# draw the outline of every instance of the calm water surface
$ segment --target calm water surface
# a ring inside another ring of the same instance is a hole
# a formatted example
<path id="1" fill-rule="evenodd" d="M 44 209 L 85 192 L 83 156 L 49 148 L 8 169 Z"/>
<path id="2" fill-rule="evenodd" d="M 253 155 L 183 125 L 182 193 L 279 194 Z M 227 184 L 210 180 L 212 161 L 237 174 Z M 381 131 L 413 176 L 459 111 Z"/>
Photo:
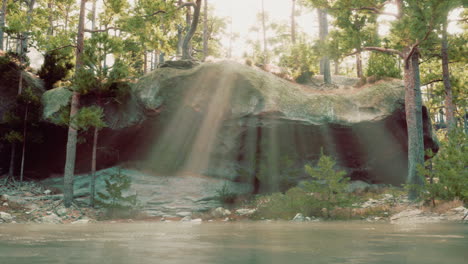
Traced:
<path id="1" fill-rule="evenodd" d="M 69 225 L 34 225 L 4 224 L 0 225 L 0 264 L 69 263 L 129 264 L 136 263 L 207 263 L 227 264 L 234 263 L 250 264 L 277 263 L 396 263 L 447 264 L 468 263 L 468 225 L 459 224 L 415 225 L 399 225 L 351 222 L 307 223 L 272 222 L 247 222 L 243 223 L 148 223 Z"/>

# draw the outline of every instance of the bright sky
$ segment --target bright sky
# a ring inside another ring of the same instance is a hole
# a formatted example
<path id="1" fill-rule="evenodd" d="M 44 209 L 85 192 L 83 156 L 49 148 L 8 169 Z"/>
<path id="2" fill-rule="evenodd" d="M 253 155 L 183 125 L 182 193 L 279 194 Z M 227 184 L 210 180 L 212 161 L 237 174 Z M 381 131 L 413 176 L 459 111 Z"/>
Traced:
<path id="1" fill-rule="evenodd" d="M 256 17 L 257 13 L 261 12 L 262 8 L 262 0 L 208 0 L 210 5 L 214 6 L 215 15 L 221 17 L 232 17 L 232 31 L 240 34 L 240 38 L 233 44 L 233 56 L 242 56 L 243 52 L 249 48 L 245 44 L 245 40 L 252 37 L 249 33 L 249 29 L 253 26 L 259 26 Z M 264 0 L 265 10 L 273 21 L 287 21 L 289 24 L 292 5 L 292 0 Z M 302 13 L 296 20 L 299 27 L 309 34 L 315 35 L 317 31 L 318 25 L 314 14 L 306 8 L 302 8 Z M 228 40 L 226 40 L 224 44 L 228 47 Z"/>

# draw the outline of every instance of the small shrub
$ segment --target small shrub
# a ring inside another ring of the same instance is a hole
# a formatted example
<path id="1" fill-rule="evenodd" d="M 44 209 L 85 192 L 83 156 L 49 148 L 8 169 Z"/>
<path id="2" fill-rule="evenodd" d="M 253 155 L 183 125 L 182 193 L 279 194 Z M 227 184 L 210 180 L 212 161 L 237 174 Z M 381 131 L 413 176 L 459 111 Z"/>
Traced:
<path id="1" fill-rule="evenodd" d="M 236 193 L 232 192 L 229 188 L 226 183 L 222 186 L 222 188 L 216 191 L 218 195 L 217 196 L 218 200 L 223 204 L 233 204 L 236 200 L 237 196 Z"/>
<path id="2" fill-rule="evenodd" d="M 419 168 L 420 172 L 428 177 L 428 182 L 422 191 L 421 195 L 424 199 L 432 201 L 432 203 L 435 207 L 435 200 L 439 199 L 449 201 L 457 199 L 463 201 L 466 205 L 468 202 L 468 172 L 467 168 L 468 160 L 468 139 L 466 134 L 460 129 L 449 133 L 448 139 L 442 142 L 440 150 L 432 159 L 426 161 L 425 168 Z"/>
<path id="3" fill-rule="evenodd" d="M 96 200 L 96 203 L 103 208 L 107 209 L 107 215 L 112 218 L 121 218 L 130 217 L 134 213 L 136 208 L 138 204 L 137 195 L 132 195 L 124 196 L 123 193 L 129 189 L 131 185 L 131 180 L 129 176 L 122 174 L 120 168 L 118 173 L 110 175 L 110 177 L 105 180 L 106 188 L 106 193 L 100 192 L 97 193 L 99 199 Z"/>
<path id="4" fill-rule="evenodd" d="M 322 153 L 316 167 L 305 165 L 305 172 L 315 180 L 305 183 L 304 187 L 306 191 L 315 193 L 314 194 L 318 199 L 320 206 L 326 209 L 327 217 L 331 217 L 330 212 L 337 207 L 343 207 L 350 206 L 354 200 L 347 190 L 349 179 L 344 177 L 347 173 L 344 171 L 339 171 L 334 169 L 336 162 L 332 157 L 327 156 Z"/>
<path id="5" fill-rule="evenodd" d="M 319 215 L 321 208 L 318 204 L 316 199 L 309 193 L 298 187 L 293 187 L 284 194 L 280 193 L 280 192 L 258 197 L 256 201 L 257 207 L 258 208 L 253 218 L 259 219 L 263 218 L 270 219 L 276 219 L 291 220 L 297 213 L 301 213 L 306 216 Z"/>

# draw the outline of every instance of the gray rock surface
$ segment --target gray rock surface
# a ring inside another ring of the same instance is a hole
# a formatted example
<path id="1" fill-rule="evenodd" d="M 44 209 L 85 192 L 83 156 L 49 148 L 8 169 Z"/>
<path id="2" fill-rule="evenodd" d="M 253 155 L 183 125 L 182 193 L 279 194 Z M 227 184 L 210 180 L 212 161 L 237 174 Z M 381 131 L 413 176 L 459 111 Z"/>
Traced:
<path id="1" fill-rule="evenodd" d="M 144 212 L 152 216 L 176 215 L 177 213 L 187 215 L 191 212 L 204 212 L 221 205 L 218 199 L 217 191 L 225 185 L 232 192 L 239 195 L 251 193 L 252 187 L 246 183 L 237 183 L 222 179 L 218 179 L 204 176 L 157 176 L 134 170 L 126 169 L 121 169 L 120 172 L 130 177 L 132 181 L 131 188 L 125 195 L 137 194 L 137 198 L 141 204 Z M 89 175 L 77 175 L 75 177 L 74 192 L 83 196 L 89 196 Z M 105 179 L 114 173 L 118 173 L 119 169 L 115 167 L 96 172 L 96 192 L 105 192 Z M 63 178 L 51 178 L 40 182 L 44 185 L 60 189 L 62 188 L 63 183 Z"/>
<path id="2" fill-rule="evenodd" d="M 248 216 L 253 215 L 256 211 L 256 209 L 241 208 L 236 210 L 236 214 L 240 215 L 241 216 Z"/>
<path id="3" fill-rule="evenodd" d="M 51 215 L 47 215 L 40 218 L 40 222 L 42 223 L 49 224 L 58 224 L 62 223 L 62 219 L 60 217 L 53 213 L 49 214 Z"/>
<path id="4" fill-rule="evenodd" d="M 302 222 L 306 221 L 306 219 L 303 214 L 299 213 L 297 213 L 292 220 L 292 221 L 297 222 Z"/>
<path id="5" fill-rule="evenodd" d="M 8 213 L 4 212 L 0 212 L 0 222 L 4 222 L 8 223 L 12 221 L 13 219 L 12 215 Z"/>
<path id="6" fill-rule="evenodd" d="M 231 211 L 222 207 L 219 207 L 215 209 L 211 212 L 211 215 L 215 218 L 220 218 L 225 217 L 229 215 L 231 215 Z"/>

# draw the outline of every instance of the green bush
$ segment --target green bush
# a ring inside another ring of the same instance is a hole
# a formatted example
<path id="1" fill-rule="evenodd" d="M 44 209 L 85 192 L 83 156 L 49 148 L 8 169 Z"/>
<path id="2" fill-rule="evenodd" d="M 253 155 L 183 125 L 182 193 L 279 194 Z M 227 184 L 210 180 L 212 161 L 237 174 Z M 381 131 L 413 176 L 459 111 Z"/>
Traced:
<path id="1" fill-rule="evenodd" d="M 398 60 L 395 56 L 381 53 L 373 52 L 370 56 L 368 63 L 367 72 L 366 76 L 374 76 L 378 79 L 385 77 L 397 78 L 401 78 L 401 73 L 400 69 L 398 65 Z"/>
<path id="2" fill-rule="evenodd" d="M 237 196 L 236 193 L 232 192 L 227 185 L 228 184 L 224 184 L 222 188 L 216 191 L 218 195 L 217 196 L 218 200 L 223 204 L 233 204 L 236 200 Z"/>
<path id="3" fill-rule="evenodd" d="M 468 170 L 467 166 L 468 162 L 468 137 L 460 128 L 448 134 L 448 139 L 447 139 L 441 143 L 441 147 L 438 153 L 431 159 L 426 161 L 425 168 L 419 168 L 423 174 L 427 176 L 430 182 L 425 187 L 422 194 L 422 198 L 430 200 L 434 203 L 435 199 L 450 200 L 458 199 L 462 201 L 466 204 L 468 203 Z"/>
<path id="4" fill-rule="evenodd" d="M 291 220 L 297 213 L 301 213 L 306 216 L 320 215 L 321 208 L 314 196 L 302 189 L 298 187 L 293 187 L 284 194 L 280 192 L 257 197 L 256 202 L 258 208 L 253 218 L 262 219 L 260 218 Z"/>
<path id="5" fill-rule="evenodd" d="M 344 171 L 339 171 L 334 168 L 336 163 L 332 157 L 327 156 L 322 153 L 316 167 L 305 165 L 305 172 L 315 180 L 305 183 L 304 187 L 306 191 L 311 192 L 318 198 L 318 202 L 321 208 L 325 208 L 326 210 L 327 217 L 330 217 L 330 212 L 337 207 L 343 207 L 350 206 L 354 201 L 353 197 L 347 192 L 348 182 L 349 184 L 349 178 L 345 178 L 346 172 Z"/>
<path id="6" fill-rule="evenodd" d="M 131 215 L 135 210 L 138 204 L 137 195 L 132 195 L 124 196 L 123 193 L 129 189 L 131 185 L 131 180 L 129 176 L 121 173 L 121 170 L 119 169 L 118 173 L 113 174 L 107 179 L 105 179 L 105 188 L 106 192 L 97 192 L 99 199 L 95 200 L 98 205 L 106 209 L 109 217 L 127 217 Z"/>

